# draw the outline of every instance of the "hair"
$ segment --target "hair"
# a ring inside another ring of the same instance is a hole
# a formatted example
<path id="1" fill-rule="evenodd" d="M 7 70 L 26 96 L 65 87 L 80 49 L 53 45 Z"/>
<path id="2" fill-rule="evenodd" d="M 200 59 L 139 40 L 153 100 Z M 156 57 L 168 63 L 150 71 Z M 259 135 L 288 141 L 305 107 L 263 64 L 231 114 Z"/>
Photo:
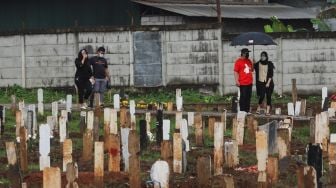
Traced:
<path id="1" fill-rule="evenodd" d="M 85 49 L 81 49 L 78 54 L 78 60 L 82 60 L 83 58 L 82 52 L 85 51 L 87 55 L 88 53 L 89 52 Z"/>
<path id="2" fill-rule="evenodd" d="M 260 55 L 260 56 L 265 55 L 266 59 L 267 62 L 268 60 L 268 55 L 266 51 L 262 51 Z"/>

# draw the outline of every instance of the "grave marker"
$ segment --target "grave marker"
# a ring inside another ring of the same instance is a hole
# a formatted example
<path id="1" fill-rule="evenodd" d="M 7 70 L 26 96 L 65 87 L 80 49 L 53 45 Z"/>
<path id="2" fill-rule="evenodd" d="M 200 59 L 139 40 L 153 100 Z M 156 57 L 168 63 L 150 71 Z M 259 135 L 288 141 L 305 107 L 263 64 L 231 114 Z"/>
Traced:
<path id="1" fill-rule="evenodd" d="M 95 142 L 94 157 L 94 174 L 95 180 L 96 182 L 100 182 L 103 181 L 104 171 L 104 143 L 102 142 Z"/>
<path id="2" fill-rule="evenodd" d="M 59 168 L 57 167 L 45 167 L 43 171 L 43 188 L 61 188 L 61 172 Z"/>
<path id="3" fill-rule="evenodd" d="M 268 137 L 267 133 L 263 130 L 261 130 L 256 132 L 256 152 L 258 163 L 257 168 L 258 166 L 258 183 L 262 185 L 265 185 L 267 181 L 266 176 L 266 168 L 268 153 Z"/>
<path id="4" fill-rule="evenodd" d="M 301 101 L 296 101 L 295 106 L 295 116 L 299 116 L 301 112 L 300 113 L 301 107 Z"/>
<path id="5" fill-rule="evenodd" d="M 109 144 L 108 151 L 108 168 L 109 172 L 120 172 L 120 159 L 121 161 L 120 152 L 120 137 L 117 135 L 110 134 L 109 137 L 109 141 L 108 146 Z"/>
<path id="6" fill-rule="evenodd" d="M 150 112 L 146 112 L 145 116 L 146 124 L 147 135 L 149 138 L 150 140 L 152 135 L 151 130 L 151 113 Z"/>
<path id="7" fill-rule="evenodd" d="M 111 112 L 110 119 L 111 117 L 110 126 L 110 134 L 114 134 L 116 135 L 118 134 L 118 130 L 117 119 L 118 121 L 117 110 L 115 109 L 111 109 L 110 112 Z"/>
<path id="8" fill-rule="evenodd" d="M 329 124 L 328 112 L 321 112 L 321 113 L 316 115 L 315 120 L 315 142 L 313 143 L 321 143 L 324 151 L 327 151 L 327 147 L 328 141 L 330 135 Z"/>
<path id="9" fill-rule="evenodd" d="M 83 135 L 83 152 L 82 157 L 83 161 L 85 161 L 86 162 L 91 160 L 92 159 L 93 145 L 93 133 L 92 129 L 90 130 L 91 129 L 86 129 L 85 133 Z"/>
<path id="10" fill-rule="evenodd" d="M 113 102 L 114 106 L 113 104 L 114 109 L 119 110 L 120 108 L 120 98 L 119 94 L 114 94 L 113 98 Z"/>
<path id="11" fill-rule="evenodd" d="M 129 171 L 129 179 L 130 187 L 139 188 L 141 187 L 141 183 L 140 166 L 140 161 L 139 156 L 140 150 L 139 137 L 136 131 L 135 130 L 131 130 L 129 133 L 128 142 L 128 148 L 130 156 L 129 159 L 129 163 L 131 169 L 133 169 Z"/>
<path id="12" fill-rule="evenodd" d="M 173 146 L 171 142 L 172 141 L 167 140 L 163 140 L 161 146 L 161 157 L 163 160 L 168 162 L 169 166 L 170 172 L 173 172 Z"/>
<path id="13" fill-rule="evenodd" d="M 311 166 L 306 165 L 304 166 L 299 166 L 299 168 L 297 170 L 297 176 L 298 180 L 297 187 L 300 188 L 315 188 L 318 186 L 317 183 L 316 177 L 316 173 L 315 169 Z"/>
<path id="14" fill-rule="evenodd" d="M 169 188 L 169 177 L 170 173 L 169 166 L 167 162 L 162 160 L 158 160 L 152 165 L 150 173 L 151 180 L 154 182 L 154 188 Z"/>
<path id="15" fill-rule="evenodd" d="M 239 157 L 238 159 L 239 154 L 238 149 L 238 145 L 237 141 L 233 140 L 224 143 L 224 154 L 225 166 L 231 168 L 237 166 L 239 163 Z"/>
<path id="16" fill-rule="evenodd" d="M 16 148 L 15 143 L 13 142 L 6 142 L 6 150 L 8 162 L 8 165 L 16 166 L 17 164 Z"/>
<path id="17" fill-rule="evenodd" d="M 266 168 L 267 174 L 267 184 L 272 187 L 274 184 L 278 182 L 279 177 L 279 173 L 278 169 L 279 169 L 278 163 L 278 159 L 277 157 L 273 157 L 269 156 L 268 158 L 267 165 L 267 170 Z"/>
<path id="18" fill-rule="evenodd" d="M 66 167 L 66 177 L 68 184 L 67 182 L 66 188 L 79 188 L 78 184 L 74 181 L 78 178 L 78 168 L 77 163 L 71 162 L 72 163 L 68 163 Z"/>
<path id="19" fill-rule="evenodd" d="M 157 119 L 156 126 L 156 144 L 159 146 L 161 144 L 163 137 L 163 112 L 160 108 L 158 111 L 157 109 L 156 121 Z"/>
<path id="20" fill-rule="evenodd" d="M 72 106 L 72 94 L 71 96 L 70 94 L 66 96 L 66 111 L 68 115 L 68 120 L 71 120 L 71 116 Z"/>
<path id="21" fill-rule="evenodd" d="M 238 145 L 243 145 L 244 137 L 244 131 L 246 115 L 247 113 L 243 111 L 239 111 L 237 115 L 237 127 L 236 138 Z"/>
<path id="22" fill-rule="evenodd" d="M 194 112 L 189 112 L 187 113 L 188 117 L 188 124 L 189 126 L 193 126 L 194 124 Z"/>
<path id="23" fill-rule="evenodd" d="M 296 79 L 293 79 L 291 80 L 292 84 L 292 100 L 293 104 L 295 104 L 297 100 L 297 90 L 296 83 Z"/>
<path id="24" fill-rule="evenodd" d="M 208 122 L 208 136 L 211 138 L 215 137 L 214 136 L 214 127 L 216 120 L 216 118 L 214 117 L 209 117 Z"/>
<path id="25" fill-rule="evenodd" d="M 175 129 L 180 129 L 181 125 L 182 118 L 183 116 L 182 117 L 182 112 L 176 112 L 175 127 Z"/>
<path id="26" fill-rule="evenodd" d="M 124 166 L 124 170 L 125 172 L 129 172 L 129 159 L 128 140 L 130 129 L 128 128 L 121 128 L 121 134 L 122 150 L 122 154 Z"/>
<path id="27" fill-rule="evenodd" d="M 173 138 L 173 169 L 174 173 L 182 173 L 182 138 L 180 133 L 174 133 Z"/>
<path id="28" fill-rule="evenodd" d="M 167 104 L 167 111 L 173 111 L 173 102 L 169 101 Z"/>
<path id="29" fill-rule="evenodd" d="M 11 95 L 11 111 L 14 116 L 16 112 L 17 111 L 16 100 L 16 96 L 15 95 Z"/>
<path id="30" fill-rule="evenodd" d="M 287 128 L 278 128 L 277 131 L 277 143 L 279 155 L 279 158 L 280 160 L 284 158 L 285 157 L 290 155 L 290 136 L 289 129 Z"/>
<path id="31" fill-rule="evenodd" d="M 223 173 L 223 156 L 224 138 L 224 126 L 222 122 L 216 122 L 214 125 L 214 175 L 219 175 Z"/>
<path id="32" fill-rule="evenodd" d="M 328 88 L 327 87 L 323 87 L 322 90 L 322 99 L 321 108 L 322 110 L 325 102 L 325 100 L 328 96 Z"/>
<path id="33" fill-rule="evenodd" d="M 20 130 L 22 123 L 21 124 L 22 118 L 22 113 L 19 109 L 17 112 L 16 110 L 16 138 L 19 143 L 20 141 Z"/>
<path id="34" fill-rule="evenodd" d="M 301 101 L 301 105 L 300 114 L 298 115 L 302 116 L 305 116 L 306 114 L 306 99 L 302 99 Z"/>
<path id="35" fill-rule="evenodd" d="M 53 115 L 56 119 L 56 126 L 58 123 L 58 102 L 56 101 L 57 102 L 52 102 L 52 117 Z"/>
<path id="36" fill-rule="evenodd" d="M 211 171 L 211 157 L 209 156 L 201 156 L 197 158 L 197 168 L 196 166 L 197 172 L 197 177 L 198 187 L 209 187 L 209 182 L 212 176 Z M 215 169 L 216 171 L 216 166 Z M 216 173 L 215 174 L 216 176 Z"/>
<path id="37" fill-rule="evenodd" d="M 63 143 L 67 136 L 66 123 L 66 118 L 62 116 L 60 116 L 59 119 L 59 128 L 60 142 Z"/>
<path id="38" fill-rule="evenodd" d="M 94 112 L 92 111 L 88 111 L 87 116 L 87 129 L 92 130 L 93 130 L 94 124 Z"/>
<path id="39" fill-rule="evenodd" d="M 50 149 L 50 128 L 48 124 L 41 124 L 39 130 L 39 151 L 40 155 L 39 159 L 40 167 L 40 171 L 41 171 L 46 167 L 50 167 L 50 155 L 49 157 Z"/>
<path id="40" fill-rule="evenodd" d="M 203 144 L 203 126 L 202 117 L 201 113 L 196 113 L 195 116 L 195 134 L 196 142 L 196 146 L 200 146 L 199 147 L 203 146 L 204 142 Z"/>
<path id="41" fill-rule="evenodd" d="M 86 123 L 87 123 L 86 120 L 86 111 L 81 111 L 80 114 L 80 121 L 79 125 L 80 129 L 80 131 L 83 135 L 85 129 L 87 128 Z"/>
<path id="42" fill-rule="evenodd" d="M 63 172 L 65 172 L 68 164 L 73 162 L 72 157 L 72 140 L 70 139 L 65 139 L 63 145 Z"/>
<path id="43" fill-rule="evenodd" d="M 27 147 L 27 131 L 25 127 L 21 126 L 20 129 L 20 165 L 21 169 L 23 172 L 27 172 L 28 168 L 28 164 Z"/>
<path id="44" fill-rule="evenodd" d="M 38 113 L 41 115 L 45 114 L 44 113 L 43 97 L 43 89 L 39 88 L 37 91 L 38 97 Z"/>
<path id="45" fill-rule="evenodd" d="M 293 103 L 289 103 L 287 104 L 288 110 L 288 115 L 290 116 L 294 116 L 295 115 L 294 112 L 295 114 L 294 109 L 294 104 Z"/>
<path id="46" fill-rule="evenodd" d="M 50 131 L 50 137 L 53 138 L 53 133 L 54 129 L 56 126 L 55 127 L 56 121 L 54 116 L 47 116 L 47 123 L 49 127 Z"/>

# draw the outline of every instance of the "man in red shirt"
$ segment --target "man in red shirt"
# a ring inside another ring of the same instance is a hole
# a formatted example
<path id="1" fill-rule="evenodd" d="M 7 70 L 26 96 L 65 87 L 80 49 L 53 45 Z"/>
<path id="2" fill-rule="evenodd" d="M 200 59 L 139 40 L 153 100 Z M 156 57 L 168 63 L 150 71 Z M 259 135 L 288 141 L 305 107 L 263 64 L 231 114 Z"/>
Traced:
<path id="1" fill-rule="evenodd" d="M 250 102 L 252 90 L 253 76 L 252 74 L 253 70 L 253 66 L 251 61 L 249 58 L 249 52 L 250 52 L 247 48 L 243 48 L 241 51 L 241 57 L 236 60 L 234 67 L 234 74 L 236 85 L 236 86 L 240 88 L 240 99 L 239 101 L 240 111 L 250 112 Z"/>

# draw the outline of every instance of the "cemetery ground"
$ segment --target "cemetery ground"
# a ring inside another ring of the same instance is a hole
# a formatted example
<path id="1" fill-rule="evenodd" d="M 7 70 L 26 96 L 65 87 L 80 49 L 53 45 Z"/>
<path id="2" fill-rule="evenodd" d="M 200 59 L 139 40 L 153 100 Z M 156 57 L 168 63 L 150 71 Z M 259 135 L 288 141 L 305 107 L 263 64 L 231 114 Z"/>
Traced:
<path id="1" fill-rule="evenodd" d="M 137 175 L 140 179 L 141 187 L 149 186 L 151 168 L 155 161 L 166 158 L 162 152 L 161 143 L 156 143 L 157 134 L 157 108 L 158 102 L 164 103 L 163 120 L 170 120 L 169 134 L 170 148 L 168 160 L 170 165 L 174 165 L 174 170 L 171 166 L 169 187 L 233 187 L 300 187 L 310 187 L 306 182 L 311 182 L 311 178 L 303 176 L 299 173 L 300 169 L 307 162 L 307 145 L 316 140 L 311 132 L 311 120 L 306 118 L 296 118 L 291 122 L 292 130 L 290 134 L 291 140 L 287 144 L 286 158 L 276 152 L 268 155 L 270 164 L 270 158 L 282 158 L 272 167 L 278 171 L 277 177 L 272 180 L 267 179 L 267 183 L 263 182 L 258 167 L 263 166 L 258 159 L 262 150 L 257 151 L 256 143 L 260 137 L 259 132 L 255 133 L 257 129 L 253 129 L 253 118 L 261 126 L 275 120 L 282 121 L 287 118 L 283 116 L 247 115 L 243 121 L 243 144 L 238 146 L 238 154 L 239 162 L 234 162 L 235 158 L 221 149 L 220 164 L 218 164 L 218 156 L 214 157 L 218 142 L 215 130 L 222 130 L 224 136 L 220 148 L 228 148 L 225 143 L 230 143 L 233 139 L 238 140 L 239 134 L 236 114 L 230 113 L 232 96 L 221 97 L 215 94 L 203 93 L 196 89 L 182 89 L 183 103 L 183 112 L 195 112 L 195 117 L 193 121 L 198 122 L 196 114 L 206 112 L 206 115 L 201 115 L 200 128 L 195 125 L 187 126 L 190 151 L 186 151 L 186 159 L 182 165 L 186 164 L 186 168 L 180 167 L 182 172 L 175 172 L 175 157 L 174 144 L 176 130 L 181 128 L 179 124 L 176 128 L 176 118 L 175 89 L 169 89 L 147 90 L 129 90 L 123 91 L 128 95 L 128 99 L 144 106 L 136 105 L 136 115 L 135 126 L 136 134 L 141 136 L 140 121 L 147 119 L 145 113 L 150 111 L 150 131 L 153 135 L 154 140 L 149 141 L 146 147 L 141 146 L 141 150 L 139 154 L 140 170 Z M 42 187 L 44 180 L 44 175 L 40 168 L 39 131 L 36 139 L 29 138 L 27 142 L 27 170 L 23 170 L 21 166 L 20 143 L 17 143 L 16 126 L 17 122 L 16 113 L 11 111 L 10 107 L 12 94 L 16 96 L 16 102 L 24 100 L 25 104 L 38 104 L 36 89 L 25 89 L 15 86 L 0 90 L 0 104 L 7 104 L 5 115 L 4 131 L 0 138 L 0 187 L 21 187 L 23 182 L 28 187 Z M 119 170 L 110 170 L 109 163 L 109 152 L 104 152 L 103 184 L 97 183 L 95 175 L 95 165 L 94 148 L 90 160 L 83 160 L 83 135 L 86 131 L 81 128 L 81 114 L 76 105 L 76 96 L 72 89 L 63 90 L 43 89 L 43 102 L 45 107 L 43 115 L 37 114 L 37 125 L 46 124 L 48 116 L 52 116 L 51 103 L 57 101 L 61 105 L 67 94 L 72 94 L 73 105 L 71 114 L 68 118 L 66 138 L 72 140 L 72 161 L 78 164 L 78 177 L 75 181 L 79 187 L 98 187 L 103 185 L 107 187 L 131 187 L 134 180 L 134 171 L 132 159 L 129 164 L 129 171 L 125 172 L 125 166 L 120 147 L 119 152 L 121 157 Z M 59 167 L 61 171 L 61 186 L 65 187 L 68 181 L 67 174 L 63 170 L 64 151 L 63 144 L 60 140 L 61 135 L 58 128 L 50 140 L 50 167 Z M 329 166 L 330 158 L 327 151 L 323 151 L 323 174 L 319 181 L 325 187 L 332 187 L 336 185 L 332 178 Z M 321 96 L 303 96 L 299 95 L 298 99 L 303 98 L 307 100 L 307 108 L 313 112 L 310 118 L 315 120 L 315 114 L 321 113 Z M 275 108 L 281 108 L 281 114 L 287 114 L 287 103 L 293 101 L 290 95 L 279 97 L 274 94 L 272 115 Z M 9 165 L 6 149 L 6 142 L 15 142 L 17 165 Z M 105 142 L 104 119 L 103 114 L 99 119 L 99 137 L 95 140 Z M 113 94 L 120 93 L 120 89 L 111 91 L 112 95 L 106 94 L 105 100 L 106 108 L 113 108 Z M 336 121 L 330 121 L 328 125 L 330 134 L 336 133 Z M 121 112 L 118 113 L 117 123 L 119 136 L 122 122 Z M 252 100 L 253 113 L 256 108 L 256 97 L 254 93 Z M 173 112 L 166 108 L 169 102 L 174 102 Z M 217 129 L 220 125 L 214 122 L 223 122 L 225 128 Z M 182 119 L 188 119 L 189 114 L 183 114 Z M 120 106 L 126 105 L 129 110 L 129 104 L 121 102 Z M 223 113 L 222 117 L 210 114 Z M 100 108 L 100 113 L 104 114 L 104 110 Z M 267 168 L 267 176 L 271 170 Z M 163 136 L 163 142 L 168 139 Z M 119 146 L 123 145 L 121 139 Z M 131 120 L 127 120 L 129 125 Z"/>

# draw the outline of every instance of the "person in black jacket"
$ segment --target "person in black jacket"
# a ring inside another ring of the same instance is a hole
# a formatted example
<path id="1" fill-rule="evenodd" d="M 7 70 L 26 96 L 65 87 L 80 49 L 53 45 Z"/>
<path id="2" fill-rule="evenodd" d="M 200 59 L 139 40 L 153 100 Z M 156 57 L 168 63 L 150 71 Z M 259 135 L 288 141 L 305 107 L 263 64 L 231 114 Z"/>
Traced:
<path id="1" fill-rule="evenodd" d="M 257 114 L 260 113 L 260 109 L 266 94 L 267 107 L 266 110 L 266 115 L 270 115 L 271 105 L 271 98 L 274 88 L 273 76 L 275 67 L 273 63 L 272 62 L 268 60 L 268 56 L 267 52 L 263 51 L 264 52 L 261 52 L 260 60 L 256 63 L 254 65 L 255 72 L 256 78 L 256 85 L 257 95 L 259 98 L 258 108 L 256 112 Z"/>
<path id="2" fill-rule="evenodd" d="M 79 101 L 81 108 L 85 109 L 87 108 L 87 104 L 86 102 L 89 98 L 92 92 L 92 86 L 93 76 L 91 67 L 89 63 L 88 52 L 84 49 L 78 53 L 78 56 L 75 60 L 76 69 L 75 78 L 75 83 L 77 87 L 78 91 L 78 95 Z"/>

